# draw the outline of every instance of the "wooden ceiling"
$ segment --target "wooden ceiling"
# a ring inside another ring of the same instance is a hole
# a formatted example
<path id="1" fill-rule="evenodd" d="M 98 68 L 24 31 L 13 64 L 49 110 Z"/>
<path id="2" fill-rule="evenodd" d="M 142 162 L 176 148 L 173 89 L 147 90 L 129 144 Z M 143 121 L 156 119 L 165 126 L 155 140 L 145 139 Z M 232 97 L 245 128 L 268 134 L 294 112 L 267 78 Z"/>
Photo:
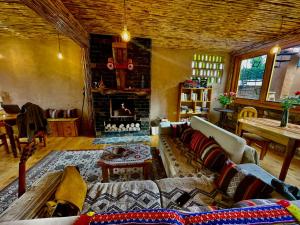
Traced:
<path id="1" fill-rule="evenodd" d="M 44 38 L 57 36 L 57 32 L 55 28 L 34 12 L 18 0 L 0 0 L 0 37 L 10 37 L 14 36 L 16 37 L 29 39 L 30 38 Z"/>
<path id="2" fill-rule="evenodd" d="M 250 46 L 257 43 L 272 39 L 276 39 L 279 35 L 287 34 L 293 31 L 295 35 L 300 34 L 300 0 L 294 0 L 180 0 L 158 0 L 154 1 L 144 0 L 126 0 L 127 8 L 127 21 L 128 29 L 131 33 L 133 37 L 147 37 L 152 38 L 154 47 L 185 49 L 214 50 L 230 52 Z M 123 0 L 108 0 L 104 1 L 86 0 L 61 0 L 65 6 L 79 22 L 88 33 L 111 34 L 118 34 L 122 28 L 123 20 Z M 56 33 L 43 19 L 38 18 L 35 13 L 19 3 L 19 1 L 6 1 L 0 0 L 0 22 L 5 22 L 4 25 L 12 28 L 17 31 L 25 31 L 25 35 L 30 37 L 35 35 Z M 4 15 L 14 13 L 12 17 Z"/>

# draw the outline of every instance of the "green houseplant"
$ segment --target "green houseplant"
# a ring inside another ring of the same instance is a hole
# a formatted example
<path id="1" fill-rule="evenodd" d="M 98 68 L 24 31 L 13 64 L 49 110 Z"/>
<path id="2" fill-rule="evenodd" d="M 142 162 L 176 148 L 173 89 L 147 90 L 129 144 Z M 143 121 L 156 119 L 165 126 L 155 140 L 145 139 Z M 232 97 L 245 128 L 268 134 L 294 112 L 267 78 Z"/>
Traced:
<path id="1" fill-rule="evenodd" d="M 220 103 L 223 107 L 224 108 L 225 108 L 232 103 L 233 103 L 234 99 L 236 95 L 236 93 L 234 92 L 228 92 L 230 93 L 226 93 L 220 94 L 218 99 Z"/>
<path id="2" fill-rule="evenodd" d="M 299 105 L 300 103 L 300 91 L 296 91 L 298 92 L 295 92 L 295 96 L 291 96 L 283 98 L 281 101 L 281 107 L 283 108 L 282 119 L 281 117 L 281 122 L 280 126 L 282 127 L 286 127 L 288 122 L 289 114 L 289 109 L 295 107 L 295 105 Z"/>

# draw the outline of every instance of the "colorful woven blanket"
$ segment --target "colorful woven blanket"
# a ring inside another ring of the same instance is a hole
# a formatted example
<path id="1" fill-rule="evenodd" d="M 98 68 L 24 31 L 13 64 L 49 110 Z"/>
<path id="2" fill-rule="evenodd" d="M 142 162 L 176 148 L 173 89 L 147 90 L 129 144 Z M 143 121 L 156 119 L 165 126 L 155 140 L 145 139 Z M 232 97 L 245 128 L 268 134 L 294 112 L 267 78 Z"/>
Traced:
<path id="1" fill-rule="evenodd" d="M 124 212 L 112 213 L 108 213 L 81 215 L 80 217 L 73 225 L 101 225 L 124 224 L 163 224 L 167 225 L 171 224 L 184 225 L 201 225 L 235 224 L 237 225 L 248 224 L 256 225 L 261 224 L 298 224 L 296 220 L 289 212 L 286 208 L 278 204 L 241 208 L 228 209 L 202 213 L 185 213 L 174 210 L 161 209 L 151 210 L 145 210 Z"/>

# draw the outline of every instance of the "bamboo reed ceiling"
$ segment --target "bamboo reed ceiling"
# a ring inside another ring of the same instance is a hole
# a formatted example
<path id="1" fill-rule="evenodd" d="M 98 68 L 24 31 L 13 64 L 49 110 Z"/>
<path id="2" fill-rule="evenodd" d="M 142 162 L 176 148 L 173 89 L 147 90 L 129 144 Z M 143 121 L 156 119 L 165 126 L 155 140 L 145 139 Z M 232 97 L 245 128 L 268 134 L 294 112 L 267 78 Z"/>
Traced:
<path id="1" fill-rule="evenodd" d="M 126 0 L 127 8 L 127 19 L 128 29 L 133 36 L 144 37 L 149 37 L 153 39 L 153 46 L 169 48 L 192 49 L 215 49 L 225 51 L 233 51 L 273 37 L 279 34 L 282 15 L 285 17 L 282 32 L 288 32 L 292 30 L 300 28 L 300 0 L 186 0 L 158 0 L 154 1 L 144 0 Z M 91 33 L 99 33 L 118 34 L 122 28 L 123 6 L 123 0 L 108 0 L 104 1 L 84 0 L 62 0 L 65 5 L 80 23 Z"/>
<path id="2" fill-rule="evenodd" d="M 57 36 L 57 32 L 55 28 L 50 24 L 18 0 L 0 0 L 0 37 L 10 37 L 14 36 L 16 37 L 29 39 L 30 38 L 45 38 L 49 37 L 49 38 Z"/>
<path id="3" fill-rule="evenodd" d="M 300 0 L 294 0 L 181 0 L 158 0 L 154 1 L 144 0 L 126 0 L 127 8 L 127 21 L 128 29 L 131 33 L 133 37 L 148 37 L 152 39 L 154 47 L 172 48 L 181 49 L 193 49 L 216 50 L 229 52 L 248 47 L 258 43 L 264 43 L 268 40 L 274 40 L 280 36 L 293 32 L 293 35 L 300 36 Z M 88 33 L 109 34 L 115 35 L 120 33 L 123 25 L 123 0 L 108 0 L 104 1 L 84 0 L 61 0 L 66 7 Z M 27 35 L 33 35 L 39 31 L 42 33 L 50 33 L 54 31 L 50 28 L 46 27 L 43 19 L 37 18 L 36 14 L 32 11 L 26 11 L 25 6 L 20 5 L 18 1 L 4 1 L 7 2 L 17 2 L 6 4 L 0 0 L 1 5 L 5 5 L 4 9 L 0 8 L 0 21 L 7 20 L 6 23 L 11 23 L 16 30 L 30 31 Z M 11 18 L 5 18 L 6 12 L 16 9 L 17 15 Z M 24 21 L 23 17 L 30 19 L 30 22 L 21 23 Z M 282 15 L 283 17 L 282 30 L 281 28 Z"/>

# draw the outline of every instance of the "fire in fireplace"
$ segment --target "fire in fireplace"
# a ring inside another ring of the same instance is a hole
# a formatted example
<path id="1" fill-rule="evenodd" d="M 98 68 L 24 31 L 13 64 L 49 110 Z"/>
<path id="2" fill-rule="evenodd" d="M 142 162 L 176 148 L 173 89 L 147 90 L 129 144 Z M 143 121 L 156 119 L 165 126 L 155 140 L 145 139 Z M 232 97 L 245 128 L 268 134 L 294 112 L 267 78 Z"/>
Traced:
<path id="1" fill-rule="evenodd" d="M 134 106 L 134 104 L 132 100 L 131 101 L 127 99 L 110 99 L 110 117 L 114 118 L 123 117 L 135 117 Z"/>

